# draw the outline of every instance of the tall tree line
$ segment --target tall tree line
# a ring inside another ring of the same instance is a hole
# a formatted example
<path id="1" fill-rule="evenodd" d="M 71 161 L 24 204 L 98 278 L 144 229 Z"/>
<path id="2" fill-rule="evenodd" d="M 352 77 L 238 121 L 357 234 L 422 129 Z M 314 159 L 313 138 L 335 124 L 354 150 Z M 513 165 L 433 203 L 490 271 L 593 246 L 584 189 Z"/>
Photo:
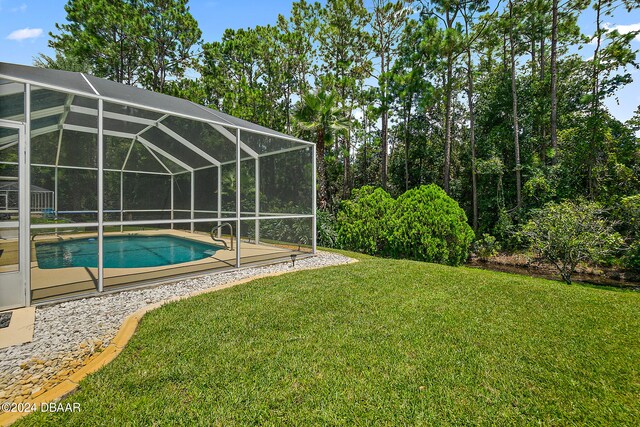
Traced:
<path id="1" fill-rule="evenodd" d="M 395 195 L 428 182 L 440 184 L 466 211 L 475 232 L 506 236 L 513 224 L 526 219 L 531 210 L 553 200 L 584 197 L 614 206 L 617 200 L 640 190 L 640 151 L 635 122 L 622 123 L 611 115 L 602 102 L 632 80 L 632 68 L 638 68 L 633 40 L 637 33 L 612 31 L 604 23 L 615 11 L 638 12 L 636 0 L 532 0 L 491 2 L 487 0 L 328 0 L 323 4 L 301 0 L 293 3 L 289 14 L 261 27 L 226 30 L 220 40 L 202 41 L 197 22 L 190 13 L 187 0 L 70 0 L 66 6 L 67 22 L 58 24 L 49 41 L 57 56 L 38 58 L 39 65 L 83 70 L 118 81 L 184 97 L 265 126 L 318 143 L 319 207 L 333 212 L 352 189 L 364 185 L 380 185 Z M 579 16 L 593 16 L 594 34 L 584 34 L 577 25 Z"/>

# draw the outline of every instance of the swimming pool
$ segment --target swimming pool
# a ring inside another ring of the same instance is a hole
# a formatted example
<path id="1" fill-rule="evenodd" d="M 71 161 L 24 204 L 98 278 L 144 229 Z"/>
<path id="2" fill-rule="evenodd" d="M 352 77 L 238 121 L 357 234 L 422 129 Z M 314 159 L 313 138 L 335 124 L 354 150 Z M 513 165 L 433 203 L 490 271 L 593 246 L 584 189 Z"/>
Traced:
<path id="1" fill-rule="evenodd" d="M 153 267 L 176 264 L 203 259 L 212 256 L 223 247 L 169 235 L 155 235 L 151 236 L 137 235 L 127 235 L 125 236 L 105 236 L 103 241 L 104 261 L 104 268 L 130 268 Z M 36 243 L 36 255 L 39 269 L 52 269 L 72 267 L 98 267 L 98 242 L 96 238 L 87 238 L 83 239 L 73 239 L 50 243 Z"/>

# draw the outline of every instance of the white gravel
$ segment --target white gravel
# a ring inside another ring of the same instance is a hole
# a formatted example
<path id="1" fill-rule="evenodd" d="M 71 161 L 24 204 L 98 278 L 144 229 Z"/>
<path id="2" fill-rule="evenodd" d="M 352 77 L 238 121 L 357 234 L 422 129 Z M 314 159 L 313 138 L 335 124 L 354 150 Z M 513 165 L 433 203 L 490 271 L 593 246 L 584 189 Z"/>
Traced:
<path id="1" fill-rule="evenodd" d="M 253 276 L 277 272 L 300 270 L 349 263 L 350 258 L 332 253 L 318 251 L 316 256 L 297 260 L 294 268 L 290 262 L 257 267 L 252 267 L 164 284 L 149 288 L 132 290 L 86 298 L 37 308 L 33 341 L 21 345 L 0 349 L 0 391 L 5 389 L 4 397 L 9 398 L 16 395 L 20 380 L 24 384 L 25 375 L 41 378 L 41 381 L 33 382 L 32 387 L 36 387 L 55 375 L 57 371 L 65 363 L 57 363 L 63 360 L 67 362 L 75 358 L 80 358 L 97 342 L 99 347 L 105 347 L 114 336 L 126 317 L 146 305 L 158 302 L 197 291 L 218 286 Z M 39 360 L 37 364 L 32 361 Z"/>

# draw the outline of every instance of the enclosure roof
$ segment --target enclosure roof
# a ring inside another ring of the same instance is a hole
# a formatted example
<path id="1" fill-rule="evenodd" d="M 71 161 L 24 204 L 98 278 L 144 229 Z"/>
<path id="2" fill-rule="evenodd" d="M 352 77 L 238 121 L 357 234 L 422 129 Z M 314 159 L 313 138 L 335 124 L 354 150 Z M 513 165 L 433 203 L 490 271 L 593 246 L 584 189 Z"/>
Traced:
<path id="1" fill-rule="evenodd" d="M 110 101 L 179 116 L 210 122 L 221 125 L 233 127 L 308 144 L 307 142 L 276 131 L 197 104 L 190 101 L 128 85 L 121 84 L 84 73 L 57 70 L 0 62 L 0 77 L 26 83 L 31 83 L 51 89 L 69 92 L 89 97 L 100 98 Z"/>

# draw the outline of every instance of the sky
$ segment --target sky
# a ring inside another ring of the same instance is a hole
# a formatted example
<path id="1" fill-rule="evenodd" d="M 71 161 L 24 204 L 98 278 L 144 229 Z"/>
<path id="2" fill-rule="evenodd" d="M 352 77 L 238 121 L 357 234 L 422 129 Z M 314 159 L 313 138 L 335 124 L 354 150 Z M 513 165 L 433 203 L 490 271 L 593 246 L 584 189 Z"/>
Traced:
<path id="1" fill-rule="evenodd" d="M 55 23 L 64 23 L 66 14 L 64 10 L 65 0 L 0 0 L 0 61 L 28 65 L 32 65 L 34 57 L 41 53 L 52 55 L 52 51 L 47 45 L 49 32 L 55 32 Z M 219 40 L 226 28 L 238 29 L 260 25 L 275 24 L 278 14 L 288 16 L 293 0 L 191 0 L 189 3 L 192 14 L 198 22 L 205 41 Z M 629 119 L 640 104 L 640 70 L 630 69 L 634 81 L 618 92 L 618 100 L 611 98 L 606 103 L 613 115 L 623 121 Z M 603 19 L 610 28 L 618 28 L 620 32 L 640 30 L 640 9 L 629 14 L 621 8 L 614 15 Z M 595 26 L 595 14 L 591 9 L 583 13 L 578 22 L 584 33 L 593 33 Z M 587 44 L 580 52 L 586 58 L 593 56 L 593 46 Z M 640 49 L 640 35 L 632 43 L 633 49 Z M 369 6 L 372 1 L 364 0 Z"/>

